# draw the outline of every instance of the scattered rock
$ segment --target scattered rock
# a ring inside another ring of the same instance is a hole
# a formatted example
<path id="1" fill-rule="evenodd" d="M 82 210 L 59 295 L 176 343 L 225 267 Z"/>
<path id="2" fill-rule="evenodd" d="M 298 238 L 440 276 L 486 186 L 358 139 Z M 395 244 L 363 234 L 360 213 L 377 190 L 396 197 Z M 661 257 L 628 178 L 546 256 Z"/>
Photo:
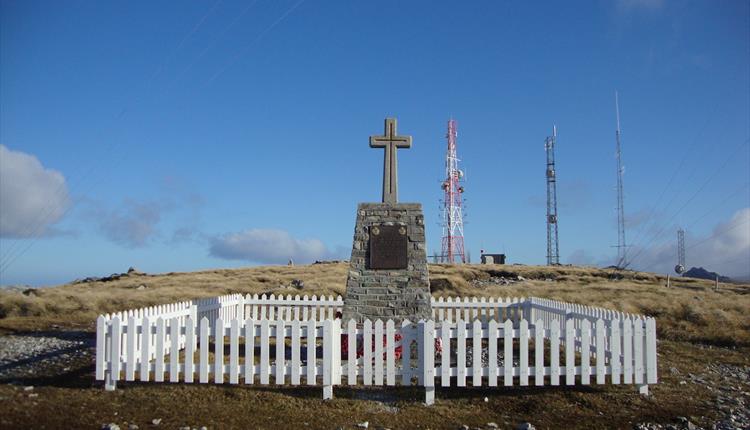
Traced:
<path id="1" fill-rule="evenodd" d="M 488 397 L 484 397 L 484 401 L 486 404 L 489 400 Z"/>
<path id="2" fill-rule="evenodd" d="M 523 422 L 516 427 L 517 430 L 535 430 L 535 428 L 532 424 L 527 422 Z"/>
<path id="3" fill-rule="evenodd" d="M 303 281 L 299 279 L 294 279 L 291 281 L 291 285 L 293 288 L 300 289 L 304 288 L 304 281 Z"/>
<path id="4" fill-rule="evenodd" d="M 114 423 L 108 423 L 110 424 L 106 424 L 102 425 L 101 429 L 104 430 L 120 430 L 120 426 Z"/>
<path id="5" fill-rule="evenodd" d="M 152 424 L 155 425 L 159 425 L 162 421 L 162 419 L 160 418 L 156 418 L 152 420 Z"/>
<path id="6" fill-rule="evenodd" d="M 499 428 L 498 424 L 497 424 L 494 422 L 490 422 L 486 424 L 487 427 L 491 429 L 495 429 Z"/>
<path id="7" fill-rule="evenodd" d="M 362 428 L 367 429 L 369 427 L 369 423 L 368 421 L 364 421 L 364 422 L 359 423 L 356 425 L 358 428 Z"/>
<path id="8" fill-rule="evenodd" d="M 131 424 L 128 426 L 128 430 L 139 430 L 139 426 L 135 424 Z"/>
<path id="9" fill-rule="evenodd" d="M 39 396 L 39 394 L 37 393 L 32 393 L 27 396 L 30 398 L 35 398 Z"/>
<path id="10" fill-rule="evenodd" d="M 24 386 L 24 391 L 30 391 L 34 390 L 34 387 L 32 386 L 26 386 L 25 388 Z"/>
<path id="11" fill-rule="evenodd" d="M 139 290 L 143 290 L 147 288 L 148 287 L 144 284 L 139 285 L 136 289 Z"/>
<path id="12" fill-rule="evenodd" d="M 38 291 L 36 288 L 29 288 L 22 291 L 22 293 L 23 295 L 28 296 L 39 296 L 39 292 Z"/>

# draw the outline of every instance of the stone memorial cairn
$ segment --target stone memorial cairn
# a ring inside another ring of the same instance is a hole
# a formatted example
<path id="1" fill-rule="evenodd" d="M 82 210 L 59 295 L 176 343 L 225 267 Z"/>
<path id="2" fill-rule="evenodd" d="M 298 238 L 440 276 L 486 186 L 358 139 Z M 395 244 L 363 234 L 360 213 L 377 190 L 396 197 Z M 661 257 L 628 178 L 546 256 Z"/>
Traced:
<path id="1" fill-rule="evenodd" d="M 397 148 L 411 148 L 412 136 L 398 136 L 397 131 L 397 119 L 388 117 L 385 121 L 385 131 L 383 136 L 371 136 L 369 141 L 372 148 L 384 148 L 383 190 L 381 203 L 358 203 L 357 215 L 344 304 L 343 317 L 345 321 L 352 319 L 361 322 L 365 320 L 390 319 L 399 322 L 405 319 L 413 321 L 431 318 L 431 301 L 426 254 L 424 220 L 421 203 L 398 203 L 397 162 Z"/>

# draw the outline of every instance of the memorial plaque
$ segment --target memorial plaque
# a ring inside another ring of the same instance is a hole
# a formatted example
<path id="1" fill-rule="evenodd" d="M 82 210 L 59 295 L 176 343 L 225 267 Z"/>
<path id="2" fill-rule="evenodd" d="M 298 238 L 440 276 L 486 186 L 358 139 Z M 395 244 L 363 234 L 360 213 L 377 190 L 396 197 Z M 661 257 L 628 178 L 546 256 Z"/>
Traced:
<path id="1" fill-rule="evenodd" d="M 369 269 L 406 269 L 408 265 L 407 250 L 408 250 L 407 227 L 398 225 L 375 225 L 370 227 L 370 231 L 369 250 L 370 254 L 369 261 Z"/>

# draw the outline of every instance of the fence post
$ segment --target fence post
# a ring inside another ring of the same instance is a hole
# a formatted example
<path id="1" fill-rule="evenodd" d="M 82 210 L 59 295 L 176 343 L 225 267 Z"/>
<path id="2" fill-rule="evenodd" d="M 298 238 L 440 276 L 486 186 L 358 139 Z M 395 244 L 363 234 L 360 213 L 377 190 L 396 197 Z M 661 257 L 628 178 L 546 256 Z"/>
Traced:
<path id="1" fill-rule="evenodd" d="M 419 323 L 418 342 L 420 354 L 418 362 L 420 366 L 420 374 L 422 382 L 425 388 L 425 404 L 429 406 L 434 404 L 435 398 L 435 377 L 434 354 L 435 337 L 434 324 L 434 320 L 421 320 Z"/>
<path id="2" fill-rule="evenodd" d="M 108 338 L 108 366 L 105 372 L 105 390 L 110 391 L 114 391 L 116 388 L 116 380 L 119 379 L 120 363 L 120 346 L 121 330 L 120 319 L 116 316 L 111 320 L 111 324 L 108 325 L 110 330 Z"/>
<path id="3" fill-rule="evenodd" d="M 107 359 L 105 346 L 106 338 L 107 323 L 103 315 L 99 315 L 97 319 L 96 356 L 96 379 L 100 380 L 104 379 Z"/>
<path id="4" fill-rule="evenodd" d="M 335 339 L 333 325 L 333 320 L 327 318 L 323 323 L 323 400 L 329 400 L 333 398 L 334 371 L 334 347 Z M 339 336 L 339 343 L 341 343 L 341 336 Z"/>

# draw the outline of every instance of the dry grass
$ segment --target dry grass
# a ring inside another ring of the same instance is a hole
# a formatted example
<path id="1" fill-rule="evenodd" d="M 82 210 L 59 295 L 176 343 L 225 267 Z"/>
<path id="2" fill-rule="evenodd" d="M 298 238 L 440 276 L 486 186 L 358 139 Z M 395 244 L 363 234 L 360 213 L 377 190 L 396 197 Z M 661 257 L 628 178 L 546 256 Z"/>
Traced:
<path id="1" fill-rule="evenodd" d="M 665 288 L 666 278 L 654 274 L 635 272 L 616 273 L 611 270 L 564 266 L 558 267 L 507 265 L 430 265 L 432 296 L 543 297 L 656 316 L 660 338 L 730 346 L 750 346 L 750 320 L 745 316 L 750 304 L 750 285 L 722 284 L 718 292 L 714 291 L 712 281 L 675 278 L 670 289 Z M 177 301 L 235 293 L 343 295 L 348 267 L 346 263 L 299 266 L 272 266 L 154 275 L 132 274 L 113 281 L 71 284 L 40 290 L 28 296 L 15 292 L 0 292 L 0 328 L 11 329 L 47 328 L 50 324 L 91 327 L 98 314 Z M 508 285 L 477 282 L 500 276 L 515 279 L 520 276 L 526 280 Z M 293 279 L 303 280 L 305 288 L 297 289 L 291 286 Z M 147 286 L 142 291 L 136 288 L 141 285 Z"/>
<path id="2" fill-rule="evenodd" d="M 433 296 L 539 296 L 657 316 L 660 383 L 651 387 L 653 397 L 638 396 L 632 386 L 456 388 L 439 388 L 437 405 L 427 408 L 420 403 L 424 392 L 416 387 L 362 388 L 337 387 L 334 401 L 320 401 L 320 387 L 120 383 L 116 392 L 106 392 L 93 379 L 93 366 L 89 357 L 83 357 L 65 373 L 51 377 L 32 375 L 18 383 L 35 386 L 35 399 L 16 385 L 0 384 L 0 428 L 97 428 L 101 423 L 116 422 L 126 429 L 129 422 L 148 427 L 153 418 L 163 418 L 162 428 L 206 425 L 210 428 L 353 428 L 356 423 L 369 420 L 371 428 L 386 427 L 396 429 L 454 429 L 463 424 L 473 427 L 496 421 L 501 428 L 515 428 L 519 422 L 530 421 L 540 428 L 632 428 L 634 422 L 676 423 L 676 416 L 683 416 L 708 429 L 717 417 L 714 388 L 686 381 L 688 374 L 700 375 L 717 387 L 725 382 L 706 372 L 708 363 L 749 366 L 750 327 L 746 313 L 750 306 L 750 285 L 724 285 L 715 293 L 712 282 L 684 279 L 673 281 L 673 288 L 666 289 L 664 277 L 634 272 L 615 277 L 612 271 L 575 267 L 489 266 L 468 265 L 464 266 L 431 265 L 430 273 Z M 98 313 L 231 293 L 318 294 L 343 294 L 348 266 L 344 263 L 293 267 L 263 267 L 154 275 L 130 275 L 114 281 L 64 285 L 38 291 L 38 296 L 0 291 L 0 331 L 47 329 L 53 324 L 90 330 Z M 485 282 L 491 277 L 526 278 L 509 286 Z M 301 279 L 306 286 L 300 290 L 290 287 L 293 279 Z M 705 343 L 733 348 L 699 345 Z"/>

